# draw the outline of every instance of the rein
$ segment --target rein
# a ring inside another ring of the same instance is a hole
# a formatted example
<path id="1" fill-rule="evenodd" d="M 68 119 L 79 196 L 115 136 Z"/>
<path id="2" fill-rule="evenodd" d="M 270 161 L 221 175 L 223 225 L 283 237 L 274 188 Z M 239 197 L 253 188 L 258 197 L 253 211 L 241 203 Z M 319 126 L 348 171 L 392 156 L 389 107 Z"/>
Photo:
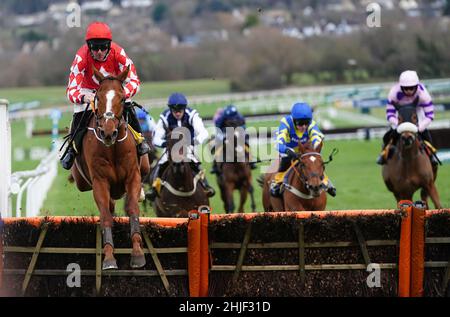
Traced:
<path id="1" fill-rule="evenodd" d="M 165 181 L 161 181 L 161 186 L 166 187 L 169 191 L 171 193 L 176 196 L 183 197 L 189 197 L 193 195 L 196 191 L 198 182 L 203 176 L 203 172 L 199 172 L 193 179 L 193 189 L 190 191 L 181 191 L 174 188 L 169 182 Z"/>

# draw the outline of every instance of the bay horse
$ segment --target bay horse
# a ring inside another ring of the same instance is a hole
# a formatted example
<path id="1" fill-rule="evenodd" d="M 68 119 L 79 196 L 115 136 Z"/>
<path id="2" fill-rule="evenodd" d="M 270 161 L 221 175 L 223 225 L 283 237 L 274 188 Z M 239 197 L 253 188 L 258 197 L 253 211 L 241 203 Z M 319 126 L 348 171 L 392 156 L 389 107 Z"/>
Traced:
<path id="1" fill-rule="evenodd" d="M 192 166 L 191 166 L 194 153 L 190 144 L 189 130 L 183 127 L 178 127 L 170 131 L 167 129 L 166 137 L 167 141 L 166 153 L 161 156 L 167 155 L 167 161 L 160 168 L 164 168 L 160 178 L 159 193 L 155 198 L 153 202 L 153 209 L 158 217 L 188 217 L 189 211 L 196 210 L 201 206 L 205 205 L 209 205 L 209 199 L 200 181 L 200 177 L 205 177 L 202 171 L 196 174 Z"/>
<path id="2" fill-rule="evenodd" d="M 80 191 L 86 191 L 93 190 L 93 195 L 100 213 L 100 222 L 102 230 L 104 259 L 102 269 L 118 269 L 114 254 L 114 247 L 112 231 L 115 201 L 125 196 L 125 211 L 129 217 L 132 246 L 130 265 L 133 268 L 142 268 L 146 263 L 143 251 L 141 247 L 142 241 L 139 223 L 139 208 L 138 201 L 141 191 L 141 175 L 147 175 L 150 168 L 147 155 L 138 158 L 136 144 L 132 134 L 129 130 L 127 120 L 123 117 L 124 111 L 125 94 L 123 84 L 127 77 L 129 70 L 129 66 L 116 77 L 110 76 L 106 77 L 93 67 L 95 77 L 100 85 L 96 93 L 95 100 L 88 124 L 88 131 L 84 137 L 82 145 L 82 150 L 76 158 L 75 163 L 71 169 L 71 175 Z"/>
<path id="3" fill-rule="evenodd" d="M 263 206 L 265 211 L 320 211 L 325 210 L 327 201 L 326 191 L 327 187 L 323 182 L 325 166 L 328 162 L 324 162 L 320 153 L 323 144 L 322 142 L 314 149 L 310 143 L 301 144 L 299 141 L 299 153 L 297 159 L 293 161 L 290 167 L 286 172 L 283 186 L 284 188 L 281 197 L 273 197 L 270 193 L 270 184 L 274 178 L 276 172 L 268 173 L 264 175 L 260 184 L 263 188 Z M 277 159 L 271 166 L 271 171 L 277 171 L 279 162 Z"/>
<path id="4" fill-rule="evenodd" d="M 231 123 L 226 130 L 234 134 L 226 133 L 223 146 L 217 148 L 218 155 L 222 156 L 220 162 L 215 162 L 218 172 L 216 176 L 218 185 L 220 189 L 221 195 L 226 213 L 233 213 L 235 208 L 233 196 L 234 190 L 239 190 L 240 194 L 240 201 L 238 209 L 238 213 L 243 213 L 248 194 L 250 192 L 251 204 L 251 210 L 255 213 L 256 205 L 255 207 L 254 192 L 252 181 L 251 168 L 249 162 L 249 151 L 246 147 L 245 140 L 245 130 L 241 127 L 235 126 Z"/>
<path id="5" fill-rule="evenodd" d="M 418 121 L 416 109 L 416 104 L 409 105 L 397 106 L 399 124 L 397 128 L 397 132 L 399 136 L 396 146 L 396 150 L 393 154 L 382 167 L 382 176 L 385 184 L 389 191 L 393 193 L 397 201 L 404 200 L 408 200 L 412 201 L 414 193 L 420 188 L 421 200 L 425 202 L 427 210 L 428 208 L 427 196 L 430 196 L 436 209 L 442 208 L 440 201 L 438 192 L 434 182 L 437 176 L 437 166 L 432 166 L 430 159 L 425 149 L 425 145 L 420 141 L 417 125 Z"/>

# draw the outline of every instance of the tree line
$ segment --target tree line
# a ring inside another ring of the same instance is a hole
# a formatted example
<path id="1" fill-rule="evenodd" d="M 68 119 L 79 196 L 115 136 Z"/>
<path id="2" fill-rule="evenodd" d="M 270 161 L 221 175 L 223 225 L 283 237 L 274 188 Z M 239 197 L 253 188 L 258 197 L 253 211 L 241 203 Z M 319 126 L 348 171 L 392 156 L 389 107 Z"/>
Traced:
<path id="1" fill-rule="evenodd" d="M 230 78 L 231 90 L 238 91 L 278 88 L 293 85 L 302 85 L 363 82 L 396 78 L 404 69 L 416 69 L 422 78 L 450 77 L 450 38 L 446 27 L 439 20 L 405 22 L 400 28 L 397 23 L 387 24 L 380 28 L 366 29 L 344 36 L 327 36 L 313 37 L 302 40 L 282 35 L 279 30 L 260 26 L 250 29 L 249 35 L 235 36 L 226 41 L 206 41 L 197 46 L 172 46 L 169 41 L 157 51 L 149 51 L 141 46 L 147 42 L 141 38 L 133 40 L 123 34 L 118 33 L 115 39 L 127 52 L 137 66 L 138 74 L 142 81 L 153 81 L 210 78 Z M 0 55 L 0 66 L 3 70 L 0 79 L 0 86 L 63 85 L 67 83 L 70 66 L 76 51 L 83 42 L 82 29 L 78 33 L 68 34 L 59 43 L 58 48 L 29 53 L 5 54 Z M 31 38 L 40 38 L 35 33 Z"/>

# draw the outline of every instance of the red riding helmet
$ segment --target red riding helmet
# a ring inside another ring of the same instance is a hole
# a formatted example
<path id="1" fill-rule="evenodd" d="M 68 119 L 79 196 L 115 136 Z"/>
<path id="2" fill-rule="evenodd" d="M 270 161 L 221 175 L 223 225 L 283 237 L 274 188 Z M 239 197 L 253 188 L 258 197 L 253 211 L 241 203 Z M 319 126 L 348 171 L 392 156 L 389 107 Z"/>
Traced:
<path id="1" fill-rule="evenodd" d="M 94 39 L 106 39 L 112 41 L 112 34 L 111 30 L 107 24 L 102 22 L 92 22 L 88 27 L 86 32 L 85 39 L 87 41 Z"/>

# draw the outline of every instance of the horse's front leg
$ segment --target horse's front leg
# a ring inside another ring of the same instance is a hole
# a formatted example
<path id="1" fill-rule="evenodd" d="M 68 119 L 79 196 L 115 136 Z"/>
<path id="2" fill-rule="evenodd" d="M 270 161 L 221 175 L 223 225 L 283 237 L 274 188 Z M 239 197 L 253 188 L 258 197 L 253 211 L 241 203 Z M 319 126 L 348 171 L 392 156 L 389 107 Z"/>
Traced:
<path id="1" fill-rule="evenodd" d="M 225 210 L 227 214 L 235 212 L 234 211 L 234 207 L 235 209 L 233 197 L 234 184 L 231 182 L 225 182 L 224 187 L 224 194 L 225 198 L 224 200 L 225 206 Z"/>
<path id="2" fill-rule="evenodd" d="M 244 206 L 247 199 L 248 189 L 248 188 L 245 184 L 241 187 L 240 192 L 240 204 L 238 210 L 239 213 L 243 213 L 244 211 Z"/>
<path id="3" fill-rule="evenodd" d="M 251 210 L 252 212 L 256 212 L 256 207 L 254 195 L 254 189 L 250 182 L 249 190 L 251 201 Z"/>
<path id="4" fill-rule="evenodd" d="M 118 268 L 116 261 L 114 257 L 114 246 L 112 233 L 113 219 L 110 208 L 110 203 L 111 201 L 109 189 L 109 185 L 106 180 L 93 180 L 93 193 L 95 201 L 100 212 L 100 222 L 102 231 L 103 241 L 103 248 L 104 258 L 102 268 L 103 270 L 114 269 Z"/>
<path id="5" fill-rule="evenodd" d="M 139 221 L 139 206 L 138 201 L 140 193 L 141 187 L 141 179 L 139 173 L 135 173 L 134 177 L 131 178 L 126 184 L 126 199 L 125 210 L 129 217 L 130 227 L 130 235 L 132 242 L 132 248 L 130 264 L 131 268 L 140 268 L 145 266 L 146 262 L 144 253 L 141 246 L 142 242 L 142 238 Z"/>
<path id="6" fill-rule="evenodd" d="M 434 182 L 432 180 L 428 186 L 427 186 L 426 190 L 431 198 L 436 209 L 441 209 L 443 208 L 440 202 L 440 200 L 438 192 Z"/>

